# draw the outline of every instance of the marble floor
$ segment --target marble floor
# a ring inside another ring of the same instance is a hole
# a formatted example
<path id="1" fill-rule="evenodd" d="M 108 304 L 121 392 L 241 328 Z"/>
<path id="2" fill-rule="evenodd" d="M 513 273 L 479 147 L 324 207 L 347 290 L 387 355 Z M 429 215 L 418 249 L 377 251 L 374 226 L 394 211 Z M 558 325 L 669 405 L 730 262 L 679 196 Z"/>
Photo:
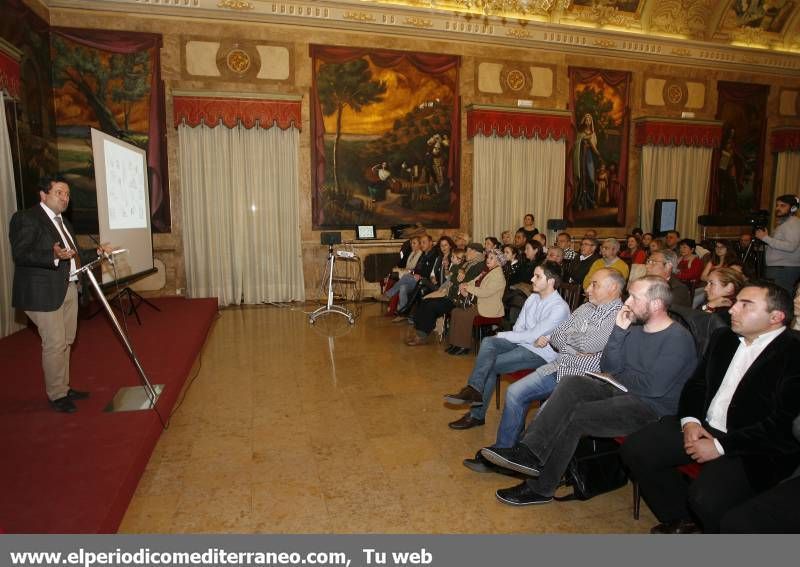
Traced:
<path id="1" fill-rule="evenodd" d="M 631 486 L 586 501 L 517 508 L 498 503 L 493 491 L 517 483 L 513 478 L 491 474 L 477 474 L 463 467 L 462 460 L 493 441 L 500 414 L 492 407 L 485 426 L 457 432 L 446 426 L 462 413 L 443 404 L 441 395 L 461 389 L 475 357 L 451 357 L 435 344 L 410 349 L 402 341 L 409 329 L 381 315 L 380 304 L 366 304 L 353 328 L 333 314 L 310 326 L 304 313 L 314 306 L 271 306 L 224 309 L 214 325 L 183 402 L 160 439 L 119 529 L 120 533 L 540 533 L 645 533 L 656 522 L 644 504 L 640 521 L 632 519 Z"/>

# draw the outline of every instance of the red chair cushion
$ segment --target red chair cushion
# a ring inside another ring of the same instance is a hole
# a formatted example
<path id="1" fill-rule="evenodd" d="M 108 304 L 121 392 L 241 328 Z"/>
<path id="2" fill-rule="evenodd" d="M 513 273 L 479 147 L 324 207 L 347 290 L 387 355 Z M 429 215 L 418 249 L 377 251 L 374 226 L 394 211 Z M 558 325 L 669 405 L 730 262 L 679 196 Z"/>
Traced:
<path id="1" fill-rule="evenodd" d="M 483 317 L 478 315 L 473 318 L 473 327 L 479 327 L 489 325 L 499 324 L 503 321 L 501 317 Z"/>

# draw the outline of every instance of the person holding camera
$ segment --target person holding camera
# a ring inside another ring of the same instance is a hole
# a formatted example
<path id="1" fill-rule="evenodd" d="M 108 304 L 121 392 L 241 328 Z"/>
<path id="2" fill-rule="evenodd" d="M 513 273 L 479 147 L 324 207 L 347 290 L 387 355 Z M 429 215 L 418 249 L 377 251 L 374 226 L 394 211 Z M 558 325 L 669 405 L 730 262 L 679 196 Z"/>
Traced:
<path id="1" fill-rule="evenodd" d="M 756 228 L 755 237 L 762 241 L 766 246 L 765 257 L 766 270 L 765 277 L 772 280 L 778 285 L 792 293 L 795 285 L 800 277 L 800 219 L 795 215 L 800 207 L 800 201 L 796 195 L 787 194 L 777 197 L 775 213 L 777 225 L 773 236 L 769 236 L 768 231 L 764 228 Z"/>

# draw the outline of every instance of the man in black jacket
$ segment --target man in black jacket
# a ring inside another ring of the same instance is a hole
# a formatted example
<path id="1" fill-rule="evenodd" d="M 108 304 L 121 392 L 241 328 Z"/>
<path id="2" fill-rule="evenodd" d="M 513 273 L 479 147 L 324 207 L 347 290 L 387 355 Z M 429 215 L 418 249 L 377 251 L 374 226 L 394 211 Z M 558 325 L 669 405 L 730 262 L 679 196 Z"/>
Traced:
<path id="1" fill-rule="evenodd" d="M 70 275 L 74 270 L 96 258 L 94 252 L 78 248 L 72 226 L 60 215 L 69 207 L 70 188 L 62 178 L 43 178 L 39 187 L 40 203 L 26 210 L 15 213 L 11 219 L 9 234 L 15 268 L 12 296 L 12 306 L 23 310 L 37 327 L 42 340 L 42 362 L 47 396 L 55 410 L 70 413 L 76 411 L 74 400 L 87 398 L 89 393 L 73 390 L 69 384 L 69 367 L 71 346 L 76 335 L 78 304 L 77 276 Z M 100 251 L 111 252 L 110 247 L 104 247 Z"/>
<path id="2" fill-rule="evenodd" d="M 584 280 L 592 265 L 600 256 L 597 254 L 598 244 L 597 239 L 585 237 L 581 241 L 579 254 L 571 260 L 565 268 L 565 280 L 569 283 L 577 283 L 582 286 Z"/>
<path id="3" fill-rule="evenodd" d="M 666 417 L 628 437 L 622 448 L 622 455 L 649 506 L 661 523 L 653 528 L 652 533 L 691 533 L 700 528 L 692 522 L 695 515 L 706 533 L 719 532 L 722 517 L 730 510 L 789 476 L 800 463 L 800 443 L 792 436 L 792 422 L 800 411 L 800 367 L 796 360 L 800 339 L 785 327 L 793 318 L 792 300 L 786 291 L 770 282 L 754 282 L 742 288 L 731 311 L 732 329 L 723 328 L 714 333 L 703 361 L 683 389 L 677 415 Z M 675 467 L 693 462 L 703 464 L 699 477 L 688 486 Z"/>

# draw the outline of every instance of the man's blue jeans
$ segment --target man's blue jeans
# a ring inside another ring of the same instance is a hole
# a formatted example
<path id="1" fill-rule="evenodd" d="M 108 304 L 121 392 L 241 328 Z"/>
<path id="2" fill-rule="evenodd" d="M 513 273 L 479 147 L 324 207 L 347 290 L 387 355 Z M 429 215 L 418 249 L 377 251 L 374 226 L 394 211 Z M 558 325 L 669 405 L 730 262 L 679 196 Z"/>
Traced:
<path id="1" fill-rule="evenodd" d="M 483 405 L 472 408 L 470 413 L 474 419 L 484 419 L 496 385 L 496 375 L 521 370 L 529 369 L 533 370 L 546 363 L 543 358 L 522 346 L 499 337 L 487 337 L 482 341 L 473 370 L 467 384 L 482 394 L 483 398 Z"/>
<path id="2" fill-rule="evenodd" d="M 411 273 L 406 273 L 391 287 L 386 293 L 387 297 L 392 297 L 399 294 L 399 299 L 397 307 L 397 311 L 401 311 L 407 304 L 409 295 L 415 288 L 417 284 L 416 278 Z"/>
<path id="3" fill-rule="evenodd" d="M 544 400 L 549 397 L 556 387 L 557 381 L 556 373 L 542 375 L 538 370 L 511 384 L 506 392 L 505 401 L 500 424 L 498 428 L 497 438 L 494 446 L 500 448 L 511 448 L 518 442 L 524 428 L 527 411 L 532 402 L 538 400 Z"/>

